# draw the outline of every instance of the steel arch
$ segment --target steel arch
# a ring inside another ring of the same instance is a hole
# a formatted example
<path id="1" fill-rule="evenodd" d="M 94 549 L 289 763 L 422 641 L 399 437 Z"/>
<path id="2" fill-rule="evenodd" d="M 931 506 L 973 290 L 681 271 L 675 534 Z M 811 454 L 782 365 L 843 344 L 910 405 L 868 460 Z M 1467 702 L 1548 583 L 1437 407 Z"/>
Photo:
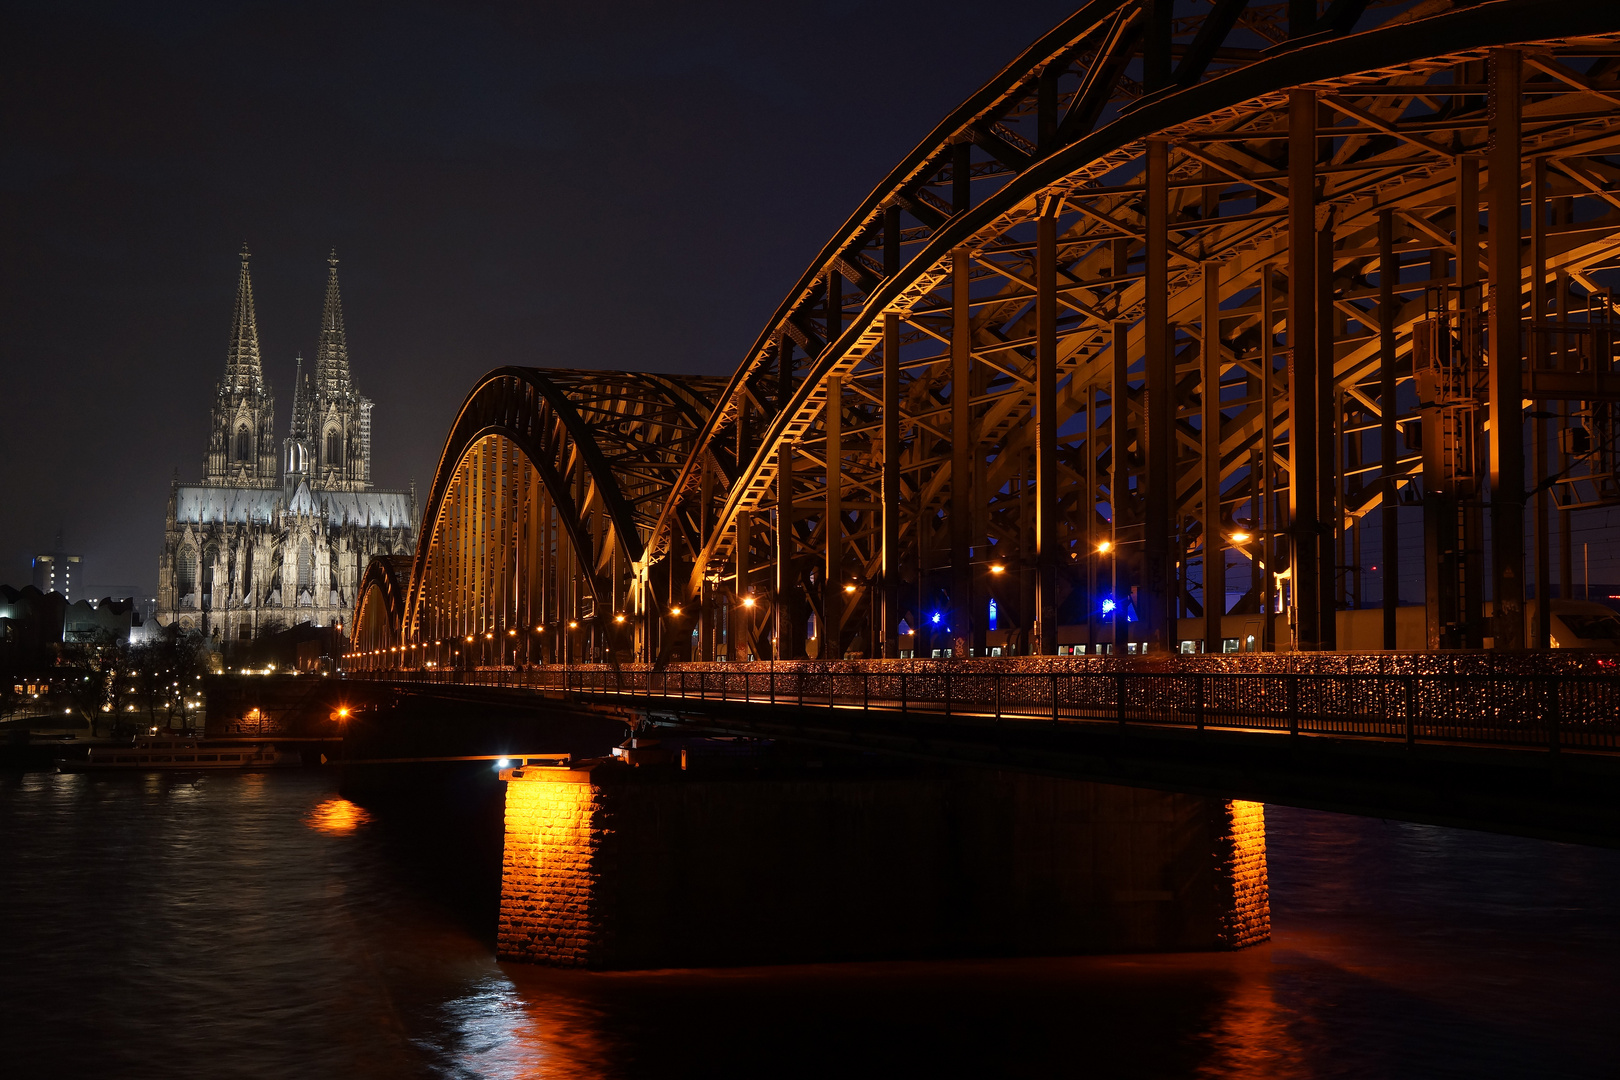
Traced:
<path id="1" fill-rule="evenodd" d="M 1465 86 L 1467 65 L 1482 73 L 1492 48 L 1509 47 L 1540 65 L 1515 96 L 1533 117 L 1520 154 L 1550 146 L 1586 160 L 1586 188 L 1613 183 L 1613 47 L 1620 20 L 1609 3 L 1534 4 L 1505 0 L 1411 15 L 1393 5 L 1333 5 L 1343 21 L 1289 36 L 1279 8 L 1220 1 L 1203 17 L 1166 21 L 1164 4 L 1105 1 L 1084 6 L 954 113 L 880 185 L 802 276 L 723 393 L 651 540 L 651 558 L 672 558 L 687 596 L 708 611 L 707 590 L 745 594 L 764 562 L 788 566 L 828 554 L 824 567 L 776 573 L 780 634 L 798 628 L 790 592 L 810 581 L 809 607 L 840 624 L 839 593 L 893 587 L 903 557 L 926 569 L 942 515 L 948 524 L 956 647 L 980 647 L 975 591 L 985 548 L 1008 551 L 1026 577 L 1048 610 L 1042 651 L 1051 651 L 1059 561 L 1103 527 L 1081 484 L 1112 527 L 1129 518 L 1151 564 L 1133 571 L 1163 649 L 1179 602 L 1196 606 L 1176 572 L 1228 516 L 1220 507 L 1253 490 L 1256 471 L 1283 477 L 1294 501 L 1290 542 L 1325 594 L 1337 576 L 1330 552 L 1344 521 L 1366 511 L 1336 491 L 1321 504 L 1272 440 L 1265 471 L 1252 465 L 1264 429 L 1311 446 L 1342 420 L 1330 399 L 1342 394 L 1377 418 L 1380 406 L 1363 385 L 1370 351 L 1345 346 L 1383 315 L 1348 298 L 1353 314 L 1325 303 L 1328 338 L 1297 343 L 1329 356 L 1307 433 L 1296 433 L 1285 403 L 1228 405 L 1229 387 L 1202 401 L 1204 312 L 1213 311 L 1221 343 L 1212 377 L 1263 382 L 1258 353 L 1283 362 L 1277 383 L 1297 366 L 1294 335 L 1281 345 L 1276 331 L 1307 319 L 1276 319 L 1264 335 L 1250 306 L 1319 259 L 1289 252 L 1287 139 L 1289 100 L 1309 91 L 1317 156 L 1307 229 L 1327 238 L 1325 282 L 1367 282 L 1367 230 L 1391 207 L 1418 239 L 1440 231 L 1426 205 L 1457 194 L 1445 171 L 1489 153 L 1495 123 L 1482 76 Z M 1102 389 L 1123 351 L 1124 434 L 1136 447 L 1113 492 L 1112 395 Z M 1070 512 L 1014 512 L 997 532 L 970 518 L 1044 488 Z M 1410 351 L 1411 328 L 1424 311 L 1404 284 L 1389 367 Z M 909 605 L 890 596 L 879 646 L 892 649 L 899 611 L 923 616 L 930 590 L 919 584 Z M 1043 216 L 1067 259 L 1044 289 L 1037 260 Z M 1570 267 L 1613 250 L 1608 224 L 1587 243 L 1558 253 Z M 959 498 L 952 472 L 990 469 L 976 497 Z M 1046 367 L 1047 392 L 1068 415 L 1032 416 Z M 1413 102 L 1439 97 L 1438 120 L 1407 120 Z M 1155 171 L 1165 213 L 1139 211 Z M 683 551 L 681 518 L 713 523 Z M 1476 231 L 1459 218 L 1445 239 L 1455 249 Z M 1228 45 L 1240 33 L 1274 40 L 1263 50 Z M 919 359 L 913 346 L 931 338 L 948 351 Z M 1332 631 L 1316 624 L 1301 643 L 1331 643 Z M 1084 441 L 1063 432 L 1083 412 L 1089 427 Z M 767 511 L 790 527 L 760 528 L 755 516 Z M 1053 326 L 1041 327 L 1041 294 L 1050 298 Z M 918 452 L 918 430 L 937 437 L 932 452 Z M 870 445 L 848 451 L 846 426 Z M 857 567 L 848 582 L 838 578 L 846 554 Z M 1059 332 L 1060 309 L 1080 322 Z M 1522 40 L 1532 11 L 1538 40 Z M 1023 470 L 1015 466 L 1026 449 L 1038 459 Z M 1458 259 L 1460 280 L 1481 276 Z M 841 408 L 825 408 L 833 385 Z"/>
<path id="2" fill-rule="evenodd" d="M 358 589 L 356 606 L 352 624 L 351 643 L 353 666 L 380 668 L 394 665 L 382 663 L 379 658 L 402 643 L 401 629 L 412 562 L 410 556 L 375 556 L 367 566 Z"/>
<path id="3" fill-rule="evenodd" d="M 414 642 L 522 630 L 551 623 L 599 623 L 645 601 L 633 588 L 660 502 L 708 412 L 704 394 L 720 381 L 648 374 L 506 367 L 489 372 L 471 391 L 451 428 L 426 504 L 403 617 L 403 635 Z"/>

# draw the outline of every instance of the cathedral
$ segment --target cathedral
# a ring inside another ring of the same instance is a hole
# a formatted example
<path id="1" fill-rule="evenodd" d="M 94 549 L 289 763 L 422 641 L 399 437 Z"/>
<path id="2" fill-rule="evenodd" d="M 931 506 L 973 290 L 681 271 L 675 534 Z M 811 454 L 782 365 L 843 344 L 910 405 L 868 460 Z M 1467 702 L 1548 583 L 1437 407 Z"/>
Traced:
<path id="1" fill-rule="evenodd" d="M 219 646 L 306 623 L 323 626 L 346 623 L 364 570 L 372 556 L 414 553 L 415 492 L 376 490 L 371 475 L 371 401 L 355 391 L 350 371 L 341 306 L 335 252 L 331 258 L 317 349 L 312 370 L 297 361 L 290 428 L 278 451 L 272 393 L 262 367 L 247 251 L 244 245 L 224 376 L 217 382 L 202 482 L 172 484 L 159 569 L 157 620 L 201 633 Z"/>

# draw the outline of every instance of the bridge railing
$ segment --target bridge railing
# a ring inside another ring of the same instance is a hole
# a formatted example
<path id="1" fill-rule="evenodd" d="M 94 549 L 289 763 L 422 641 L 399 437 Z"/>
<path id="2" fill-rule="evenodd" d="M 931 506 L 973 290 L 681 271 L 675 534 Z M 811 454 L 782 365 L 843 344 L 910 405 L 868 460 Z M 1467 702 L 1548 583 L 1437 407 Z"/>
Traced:
<path id="1" fill-rule="evenodd" d="M 666 702 L 691 701 L 855 710 L 949 718 L 964 723 L 1107 723 L 1384 740 L 1584 751 L 1620 751 L 1620 677 L 1588 674 L 1211 672 L 1207 671 L 1068 671 L 1032 672 L 874 665 L 866 671 L 804 664 L 772 671 L 719 664 L 655 669 L 644 667 L 375 673 L 391 681 L 475 685 Z"/>

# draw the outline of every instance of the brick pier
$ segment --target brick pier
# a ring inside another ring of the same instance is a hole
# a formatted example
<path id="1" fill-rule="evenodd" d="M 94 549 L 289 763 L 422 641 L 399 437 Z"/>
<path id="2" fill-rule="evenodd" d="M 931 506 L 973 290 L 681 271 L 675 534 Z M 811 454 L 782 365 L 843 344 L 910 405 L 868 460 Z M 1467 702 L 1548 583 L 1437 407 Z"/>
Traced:
<path id="1" fill-rule="evenodd" d="M 572 768 L 527 768 L 506 773 L 506 829 L 498 952 L 503 959 L 595 968 L 740 965 L 853 959 L 1231 949 L 1260 943 L 1270 936 L 1263 811 L 1261 805 L 1019 774 L 821 775 L 806 769 L 783 775 L 704 776 L 673 768 L 601 763 Z"/>

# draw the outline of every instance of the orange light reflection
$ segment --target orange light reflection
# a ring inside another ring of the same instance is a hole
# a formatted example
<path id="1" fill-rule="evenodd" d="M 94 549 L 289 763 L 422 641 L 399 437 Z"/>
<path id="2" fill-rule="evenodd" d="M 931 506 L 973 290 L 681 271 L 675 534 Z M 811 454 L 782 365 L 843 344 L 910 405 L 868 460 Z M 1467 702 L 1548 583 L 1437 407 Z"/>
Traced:
<path id="1" fill-rule="evenodd" d="M 348 834 L 371 821 L 371 815 L 358 805 L 340 797 L 326 800 L 314 807 L 306 817 L 306 823 L 315 830 L 334 835 Z"/>

